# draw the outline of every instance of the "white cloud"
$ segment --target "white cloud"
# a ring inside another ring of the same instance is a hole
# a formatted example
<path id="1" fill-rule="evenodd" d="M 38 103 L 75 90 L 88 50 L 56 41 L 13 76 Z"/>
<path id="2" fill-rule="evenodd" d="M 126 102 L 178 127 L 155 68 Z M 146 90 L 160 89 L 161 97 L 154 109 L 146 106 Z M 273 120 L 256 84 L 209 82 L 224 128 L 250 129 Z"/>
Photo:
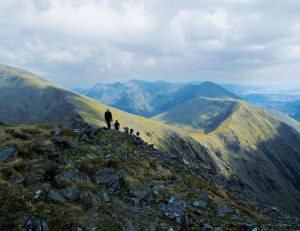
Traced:
<path id="1" fill-rule="evenodd" d="M 300 59 L 299 51 L 300 31 L 299 20 L 300 1 L 296 0 L 283 1 L 233 0 L 192 0 L 184 1 L 178 0 L 154 1 L 138 0 L 23 0 L 0 1 L 0 62 L 43 73 L 50 80 L 66 85 L 91 85 L 97 82 L 121 81 L 133 78 L 172 80 L 208 80 L 224 82 L 273 82 L 288 81 L 300 84 L 298 76 Z"/>

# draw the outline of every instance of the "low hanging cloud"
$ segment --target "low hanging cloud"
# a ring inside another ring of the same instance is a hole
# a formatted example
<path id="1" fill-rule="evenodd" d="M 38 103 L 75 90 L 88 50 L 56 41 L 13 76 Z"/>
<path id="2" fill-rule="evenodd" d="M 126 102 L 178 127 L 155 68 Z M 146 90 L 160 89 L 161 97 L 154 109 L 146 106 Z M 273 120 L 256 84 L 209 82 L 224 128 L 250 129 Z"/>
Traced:
<path id="1" fill-rule="evenodd" d="M 183 81 L 194 80 L 207 80 L 219 82 L 300 84 L 299 72 L 300 68 L 300 2 L 296 0 L 283 1 L 235 0 L 190 0 L 186 1 L 174 0 L 159 1 L 131 0 L 21 0 L 12 0 L 8 1 L 0 1 L 0 63 L 16 66 L 38 73 L 50 80 L 69 87 L 82 86 L 91 86 L 99 82 L 125 81 L 134 78 L 149 80 Z"/>

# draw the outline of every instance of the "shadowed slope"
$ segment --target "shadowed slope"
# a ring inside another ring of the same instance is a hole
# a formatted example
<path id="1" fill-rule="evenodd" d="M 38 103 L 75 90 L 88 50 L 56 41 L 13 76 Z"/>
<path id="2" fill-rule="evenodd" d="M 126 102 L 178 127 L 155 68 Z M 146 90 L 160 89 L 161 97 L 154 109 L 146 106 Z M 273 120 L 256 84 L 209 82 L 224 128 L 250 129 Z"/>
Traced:
<path id="1" fill-rule="evenodd" d="M 277 110 L 271 109 L 264 109 L 266 110 L 270 113 L 276 118 L 281 121 L 287 124 L 292 127 L 300 133 L 300 122 L 294 119 L 286 114 L 283 113 Z"/>
<path id="2" fill-rule="evenodd" d="M 214 131 L 204 137 L 200 134 L 194 133 L 190 135 L 207 147 L 211 153 L 215 153 L 215 162 L 220 166 L 231 174 L 236 175 L 252 188 L 256 193 L 266 200 L 284 205 L 297 214 L 300 210 L 300 136 L 294 129 L 276 119 L 262 110 L 243 102 L 239 102 L 239 105 L 236 111 Z"/>

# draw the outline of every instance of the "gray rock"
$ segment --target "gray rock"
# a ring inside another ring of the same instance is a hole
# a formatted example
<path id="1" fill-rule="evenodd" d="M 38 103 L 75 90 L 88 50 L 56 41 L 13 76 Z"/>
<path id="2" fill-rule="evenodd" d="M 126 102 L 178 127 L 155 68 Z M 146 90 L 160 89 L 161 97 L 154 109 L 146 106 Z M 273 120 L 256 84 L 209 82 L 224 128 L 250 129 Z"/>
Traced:
<path id="1" fill-rule="evenodd" d="M 35 194 L 34 199 L 38 199 L 40 196 L 42 192 L 42 190 L 37 190 Z"/>
<path id="2" fill-rule="evenodd" d="M 88 161 L 88 158 L 84 156 L 81 156 L 79 159 L 85 162 Z"/>
<path id="3" fill-rule="evenodd" d="M 24 220 L 24 229 L 23 227 L 22 231 L 49 231 L 49 229 L 48 225 L 46 221 L 30 215 L 29 214 L 25 214 L 24 217 L 23 222 Z"/>
<path id="4" fill-rule="evenodd" d="M 78 199 L 80 195 L 80 191 L 76 189 L 70 188 L 69 188 L 62 190 L 62 192 L 63 196 L 67 198 L 68 199 L 73 201 Z"/>
<path id="5" fill-rule="evenodd" d="M 127 219 L 125 221 L 125 231 L 135 231 L 135 228 L 131 220 Z"/>
<path id="6" fill-rule="evenodd" d="M 186 220 L 187 214 L 187 212 L 184 203 L 179 203 L 175 198 L 171 198 L 168 202 L 162 209 L 163 213 L 168 217 L 172 219 L 176 219 L 177 222 L 180 223 Z"/>
<path id="7" fill-rule="evenodd" d="M 103 184 L 112 189 L 115 190 L 120 188 L 122 184 L 124 175 L 123 171 L 119 170 L 115 170 L 110 168 L 106 168 L 97 172 L 93 175 L 93 179 L 95 180 L 97 184 Z"/>
<path id="8" fill-rule="evenodd" d="M 97 203 L 101 201 L 101 199 L 98 194 L 94 194 L 92 191 L 88 190 L 89 191 L 86 191 L 82 194 L 80 196 L 81 199 L 87 199 L 91 200 L 95 203 Z"/>
<path id="9" fill-rule="evenodd" d="M 132 193 L 135 198 L 139 201 L 144 200 L 147 196 L 147 192 L 142 190 L 137 190 L 139 191 L 135 191 Z"/>
<path id="10" fill-rule="evenodd" d="M 68 182 L 74 182 L 79 180 L 80 178 L 80 173 L 78 169 L 74 169 L 76 170 L 71 170 L 55 177 L 55 179 L 59 182 L 63 181 Z"/>
<path id="11" fill-rule="evenodd" d="M 204 224 L 201 230 L 202 231 L 212 231 L 215 229 L 209 224 Z"/>
<path id="12" fill-rule="evenodd" d="M 7 162 L 11 160 L 12 158 L 16 157 L 18 153 L 14 148 L 10 147 L 2 147 L 4 148 L 0 148 L 0 162 Z"/>
<path id="13" fill-rule="evenodd" d="M 157 191 L 160 190 L 164 189 L 165 188 L 164 184 L 158 183 L 154 183 L 152 186 L 153 190 Z"/>
<path id="14" fill-rule="evenodd" d="M 218 214 L 218 216 L 222 217 L 229 213 L 232 213 L 233 211 L 232 209 L 225 205 L 221 205 L 219 206 L 218 206 L 216 210 Z"/>
<path id="15" fill-rule="evenodd" d="M 15 185 L 22 184 L 24 184 L 25 180 L 26 182 L 26 177 L 22 177 L 18 179 L 12 181 L 11 183 Z"/>
<path id="16" fill-rule="evenodd" d="M 208 201 L 200 200 L 198 201 L 194 201 L 193 203 L 193 207 L 198 208 L 206 208 L 208 203 L 206 202 Z"/>
<path id="17" fill-rule="evenodd" d="M 78 145 L 73 141 L 69 139 L 55 138 L 53 138 L 52 141 L 56 146 L 64 148 L 76 148 L 74 149 L 78 148 Z"/>
<path id="18" fill-rule="evenodd" d="M 51 190 L 49 193 L 49 195 L 48 195 L 50 199 L 51 199 L 58 202 L 64 203 L 66 202 L 65 198 L 61 195 L 59 191 L 55 190 Z"/>

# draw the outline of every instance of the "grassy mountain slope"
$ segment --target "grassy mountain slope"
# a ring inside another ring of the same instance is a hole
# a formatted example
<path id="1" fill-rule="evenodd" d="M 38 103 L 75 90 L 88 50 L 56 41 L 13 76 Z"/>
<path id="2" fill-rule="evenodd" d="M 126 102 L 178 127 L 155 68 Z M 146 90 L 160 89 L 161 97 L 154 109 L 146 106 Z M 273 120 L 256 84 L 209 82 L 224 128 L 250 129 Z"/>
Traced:
<path id="1" fill-rule="evenodd" d="M 237 176 L 244 182 L 252 188 L 255 192 L 266 200 L 274 201 L 278 201 L 281 205 L 285 204 L 295 212 L 299 212 L 300 206 L 300 136 L 298 132 L 291 127 L 272 116 L 268 113 L 243 101 L 206 99 L 202 98 L 195 98 L 180 105 L 154 118 L 169 124 L 178 126 L 185 130 L 190 132 L 192 137 L 206 147 L 211 155 L 219 170 L 226 176 Z M 203 131 L 207 133 L 203 135 Z"/>
<path id="2" fill-rule="evenodd" d="M 68 98 L 76 95 L 50 83 L 31 73 L 8 66 L 0 65 L 0 121 L 6 124 L 21 124 L 19 123 L 30 124 L 50 122 L 65 124 L 71 127 L 81 126 L 84 122 L 72 109 L 74 107 L 68 102 Z"/>
<path id="3" fill-rule="evenodd" d="M 238 178 L 247 185 L 262 198 L 269 200 L 275 204 L 279 204 L 295 212 L 300 212 L 299 187 L 299 158 L 300 152 L 299 143 L 299 135 L 291 128 L 275 119 L 267 113 L 241 101 L 236 101 L 234 110 L 222 117 L 224 121 L 217 120 L 210 123 L 219 126 L 208 127 L 211 131 L 207 134 L 198 131 L 191 134 L 191 130 L 185 131 L 181 129 L 137 116 L 112 108 L 114 119 L 119 119 L 122 126 L 127 126 L 141 132 L 141 137 L 161 150 L 166 151 L 171 159 L 178 159 L 194 173 L 210 172 L 216 175 L 220 173 L 230 179 Z M 17 123 L 32 124 L 50 123 L 63 124 L 71 128 L 98 126 L 104 126 L 103 114 L 107 107 L 91 99 L 51 84 L 27 72 L 1 65 L 0 86 L 0 121 L 6 124 L 13 124 Z M 230 102 L 227 106 L 221 107 L 217 104 L 211 107 L 214 109 L 232 108 Z M 204 110 L 209 116 L 210 110 Z"/>
<path id="4" fill-rule="evenodd" d="M 200 130 L 206 133 L 210 132 L 216 129 L 223 121 L 227 119 L 235 109 L 237 105 L 236 101 L 221 100 L 197 97 L 181 104 L 175 107 L 168 111 L 157 116 L 153 117 L 153 119 L 169 124 L 175 125 L 179 127 L 183 128 L 187 130 L 198 131 Z"/>
<path id="5" fill-rule="evenodd" d="M 191 175 L 188 169 L 181 162 L 168 160 L 168 155 L 159 152 L 150 146 L 137 144 L 134 137 L 119 132 L 103 130 L 86 130 L 81 132 L 94 133 L 85 140 L 80 142 L 80 136 L 69 129 L 63 128 L 61 134 L 53 135 L 52 126 L 22 126 L 14 127 L 0 126 L 0 151 L 8 147 L 18 154 L 4 162 L 0 161 L 0 230 L 7 230 L 184 230 L 204 230 L 218 228 L 227 231 L 257 229 L 271 230 L 279 228 L 283 230 L 295 230 L 300 227 L 295 220 L 282 211 L 269 212 L 273 209 L 256 198 L 248 196 L 239 187 L 223 188 L 210 183 L 201 176 Z M 112 174 L 118 174 L 118 179 Z"/>
<path id="6" fill-rule="evenodd" d="M 273 115 L 274 117 L 283 122 L 287 124 L 292 127 L 300 133 L 300 122 L 290 117 L 286 114 L 280 111 L 273 109 L 266 109 L 266 111 L 267 111 Z"/>
<path id="7" fill-rule="evenodd" d="M 197 97 L 221 98 L 224 99 L 238 99 L 238 97 L 232 93 L 211 82 L 206 82 L 199 84 L 176 84 L 158 81 L 152 83 L 150 82 L 133 80 L 125 83 L 105 84 L 98 84 L 86 93 L 86 95 L 108 105 L 121 109 L 121 110 L 147 117 L 151 117 L 166 111 L 184 102 Z"/>
<path id="8" fill-rule="evenodd" d="M 264 199 L 286 205 L 292 210 L 298 214 L 300 207 L 300 179 L 300 137 L 298 132 L 286 124 L 276 119 L 264 111 L 241 101 L 235 112 L 230 115 L 218 128 L 210 133 L 205 137 L 201 134 L 193 133 L 192 136 L 207 147 L 211 153 L 215 153 L 215 162 L 223 166 L 223 169 L 227 169 L 232 174 L 237 175 Z"/>

